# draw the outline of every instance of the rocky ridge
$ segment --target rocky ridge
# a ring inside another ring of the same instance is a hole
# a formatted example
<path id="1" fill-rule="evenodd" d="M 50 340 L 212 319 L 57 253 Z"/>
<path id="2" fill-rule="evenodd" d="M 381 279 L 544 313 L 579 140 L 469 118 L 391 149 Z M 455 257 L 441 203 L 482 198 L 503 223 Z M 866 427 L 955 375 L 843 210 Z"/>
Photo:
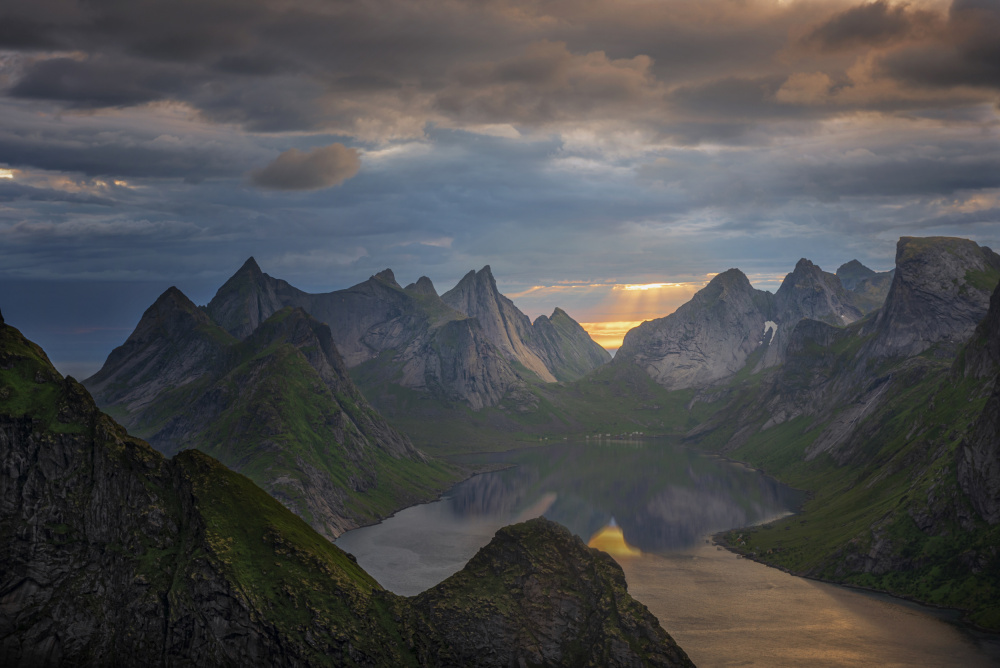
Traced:
<path id="1" fill-rule="evenodd" d="M 42 351 L 0 320 L 0 593 L 0 663 L 11 666 L 106 665 L 177 665 L 380 666 L 513 665 L 542 656 L 544 665 L 685 666 L 691 663 L 645 608 L 627 596 L 621 571 L 613 562 L 542 519 L 507 529 L 474 558 L 472 569 L 410 601 L 386 592 L 346 555 L 248 480 L 203 453 L 187 450 L 169 461 L 99 411 L 84 386 L 55 372 Z M 486 591 L 497 608 L 486 618 L 468 601 Z M 559 585 L 559 608 L 544 604 L 536 592 Z"/>
<path id="2" fill-rule="evenodd" d="M 122 422 L 168 456 L 191 447 L 208 453 L 248 476 L 331 539 L 343 531 L 380 518 L 404 506 L 433 496 L 451 478 L 444 467 L 430 461 L 376 412 L 356 388 L 326 326 L 299 309 L 284 308 L 260 322 L 243 342 L 229 336 L 179 291 L 171 287 L 147 311 L 126 343 L 112 353 L 101 371 L 85 381 L 100 405 L 114 411 Z"/>
<path id="3" fill-rule="evenodd" d="M 590 339 L 589 335 L 561 310 L 552 316 L 559 325 L 550 328 L 543 321 L 537 330 L 509 299 L 499 293 L 489 267 L 470 273 L 452 290 L 440 297 L 427 276 L 402 288 L 388 269 L 353 287 L 328 293 L 309 294 L 262 273 L 252 258 L 222 286 L 206 308 L 212 319 L 232 334 L 245 338 L 248 325 L 284 306 L 299 306 L 330 327 L 337 346 L 350 369 L 365 365 L 358 375 L 363 380 L 366 392 L 381 410 L 398 411 L 398 387 L 410 390 L 427 399 L 479 409 L 499 405 L 503 399 L 524 395 L 525 380 L 550 382 L 575 379 L 610 359 L 610 355 Z"/>

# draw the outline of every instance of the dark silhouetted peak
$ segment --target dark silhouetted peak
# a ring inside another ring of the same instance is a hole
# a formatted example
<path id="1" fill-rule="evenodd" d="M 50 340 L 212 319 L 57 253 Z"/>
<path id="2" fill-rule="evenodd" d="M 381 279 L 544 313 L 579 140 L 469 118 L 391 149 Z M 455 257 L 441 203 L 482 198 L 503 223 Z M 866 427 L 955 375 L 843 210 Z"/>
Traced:
<path id="1" fill-rule="evenodd" d="M 817 266 L 815 264 L 806 258 L 802 258 L 796 263 L 795 270 L 798 270 Z"/>
<path id="2" fill-rule="evenodd" d="M 550 319 L 554 319 L 558 317 L 569 317 L 565 311 L 559 307 L 555 307 L 551 316 L 550 315 Z"/>
<path id="3" fill-rule="evenodd" d="M 248 273 L 256 275 L 259 275 L 263 273 L 258 264 L 253 256 L 250 256 L 236 273 Z"/>
<path id="4" fill-rule="evenodd" d="M 2 312 L 0 312 L 0 325 L 5 324 L 5 322 L 2 315 Z"/>
<path id="5" fill-rule="evenodd" d="M 421 276 L 416 282 L 408 285 L 404 289 L 408 292 L 416 294 L 431 296 L 438 296 L 435 288 L 431 280 L 425 276 Z"/>
<path id="6" fill-rule="evenodd" d="M 285 305 L 294 300 L 298 292 L 284 281 L 273 278 L 262 272 L 252 256 L 244 264 L 217 292 L 207 306 L 206 310 L 214 322 L 237 338 L 244 339 L 252 333 L 261 322 Z"/>
<path id="7" fill-rule="evenodd" d="M 840 280 L 845 289 L 853 291 L 861 281 L 876 276 L 876 272 L 855 259 L 842 265 L 837 269 L 836 274 Z"/>
<path id="8" fill-rule="evenodd" d="M 401 287 L 397 282 L 393 273 L 391 269 L 388 268 L 384 270 L 375 274 L 372 278 L 379 280 L 395 287 Z"/>

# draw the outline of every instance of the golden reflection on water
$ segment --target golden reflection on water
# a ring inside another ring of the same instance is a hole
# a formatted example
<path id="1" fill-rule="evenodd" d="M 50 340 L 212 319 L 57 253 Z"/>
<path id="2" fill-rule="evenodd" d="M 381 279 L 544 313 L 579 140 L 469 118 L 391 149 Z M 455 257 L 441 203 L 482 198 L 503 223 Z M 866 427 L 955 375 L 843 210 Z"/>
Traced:
<path id="1" fill-rule="evenodd" d="M 910 666 L 973 667 L 994 665 L 962 632 L 922 611 L 827 584 L 793 576 L 704 544 L 686 552 L 665 556 L 645 554 L 638 558 L 619 559 L 633 596 L 646 605 L 699 667 L 724 666 Z"/>
<path id="2" fill-rule="evenodd" d="M 610 523 L 595 533 L 588 542 L 589 547 L 598 549 L 606 552 L 616 558 L 623 557 L 641 556 L 642 552 L 628 544 L 625 540 L 623 530 L 616 524 L 613 518 Z"/>

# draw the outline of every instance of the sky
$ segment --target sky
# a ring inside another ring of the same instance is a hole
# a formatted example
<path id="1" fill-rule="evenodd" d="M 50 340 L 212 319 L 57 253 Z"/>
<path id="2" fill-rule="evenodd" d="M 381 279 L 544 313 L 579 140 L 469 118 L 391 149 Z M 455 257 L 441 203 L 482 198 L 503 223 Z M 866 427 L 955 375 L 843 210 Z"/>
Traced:
<path id="1" fill-rule="evenodd" d="M 201 304 L 251 255 L 266 272 L 311 292 L 345 288 L 389 267 L 404 285 L 426 274 L 443 293 L 470 270 L 490 265 L 501 290 L 532 318 L 561 306 L 611 349 L 630 324 L 668 314 L 716 274 L 737 266 L 761 289 L 774 290 L 802 256 L 831 271 L 855 257 L 876 271 L 890 269 L 899 236 L 957 235 L 1000 249 L 1000 1 L 991 0 L 284 0 L 5 0 L 0 8 L 0 308 L 5 318 L 47 349 L 60 370 L 82 377 L 93 373 L 161 291 L 174 284 Z"/>

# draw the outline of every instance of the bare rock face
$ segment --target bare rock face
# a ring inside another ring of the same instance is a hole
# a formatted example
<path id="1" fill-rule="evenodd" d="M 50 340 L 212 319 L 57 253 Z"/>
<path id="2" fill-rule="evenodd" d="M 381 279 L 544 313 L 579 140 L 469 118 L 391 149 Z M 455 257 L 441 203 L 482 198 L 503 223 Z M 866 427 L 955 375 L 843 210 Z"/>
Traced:
<path id="1" fill-rule="evenodd" d="M 524 665 L 598 667 L 681 666 L 693 665 L 645 606 L 630 598 L 622 570 L 609 555 L 588 547 L 558 524 L 540 518 L 499 530 L 490 544 L 481 549 L 463 570 L 413 600 L 422 639 L 417 645 L 421 660 L 430 656 L 437 665 L 506 667 Z"/>
<path id="2" fill-rule="evenodd" d="M 540 379 L 547 382 L 575 380 L 610 360 L 610 354 L 594 342 L 582 327 L 560 308 L 555 309 L 551 317 L 541 316 L 533 323 L 506 297 L 499 292 L 488 264 L 478 272 L 470 271 L 454 288 L 443 295 L 442 299 L 452 308 L 478 320 L 488 340 L 498 347 L 506 357 L 531 371 Z"/>
<path id="3" fill-rule="evenodd" d="M 992 292 L 1000 275 L 1000 257 L 987 247 L 981 247 L 969 240 L 946 237 L 902 237 L 897 244 L 896 271 L 885 303 L 868 332 L 874 334 L 872 342 L 865 347 L 864 356 L 877 358 L 914 356 L 936 346 L 946 353 L 953 353 L 957 346 L 967 341 L 986 314 Z"/>
<path id="4" fill-rule="evenodd" d="M 764 358 L 763 366 L 766 367 L 781 363 L 792 331 L 801 319 L 813 320 L 836 326 L 844 326 L 859 320 L 863 314 L 853 303 L 850 293 L 845 290 L 837 276 L 821 270 L 818 266 L 804 258 L 799 260 L 793 272 L 789 273 L 775 294 L 772 320 L 776 323 L 775 332 Z"/>
<path id="5" fill-rule="evenodd" d="M 100 405 L 115 410 L 124 423 L 167 455 L 192 447 L 213 455 L 235 470 L 241 471 L 329 537 L 384 516 L 406 505 L 433 496 L 435 488 L 389 482 L 404 469 L 422 470 L 428 466 L 426 458 L 371 407 L 354 384 L 326 326 L 299 309 L 283 308 L 259 324 L 243 343 L 228 335 L 173 287 L 148 310 L 127 343 L 115 350 L 99 373 L 86 381 Z M 392 501 L 368 502 L 373 496 Z"/>
<path id="6" fill-rule="evenodd" d="M 237 338 L 242 339 L 247 337 L 264 321 L 274 313 L 287 305 L 293 305 L 305 294 L 279 279 L 275 279 L 262 272 L 254 258 L 250 257 L 244 264 L 218 291 L 206 308 L 211 320 Z"/>
<path id="7" fill-rule="evenodd" d="M 582 326 L 557 306 L 550 317 L 538 316 L 532 326 L 532 343 L 558 381 L 572 381 L 580 378 L 611 360 L 611 355 L 593 340 Z"/>
<path id="8" fill-rule="evenodd" d="M 489 265 L 477 272 L 471 270 L 454 288 L 443 295 L 442 300 L 452 308 L 478 320 L 487 339 L 501 350 L 508 358 L 521 364 L 545 382 L 556 382 L 554 376 L 531 344 L 533 339 L 531 322 L 512 302 L 498 291 Z"/>
<path id="9" fill-rule="evenodd" d="M 576 379 L 611 358 L 564 312 L 553 313 L 553 327 L 534 328 L 526 316 L 498 291 L 488 267 L 465 277 L 456 288 L 440 297 L 427 276 L 402 288 L 389 268 L 348 289 L 310 295 L 261 272 L 252 258 L 221 288 L 206 310 L 224 329 L 244 339 L 270 315 L 285 306 L 301 307 L 329 327 L 340 352 L 349 368 L 365 365 L 361 375 L 372 398 L 383 410 L 394 410 L 392 385 L 425 394 L 431 399 L 451 404 L 463 404 L 475 410 L 498 405 L 506 396 L 522 391 L 525 385 L 521 373 L 547 381 Z"/>
<path id="10" fill-rule="evenodd" d="M 221 360 L 229 346 L 237 341 L 222 331 L 177 288 L 171 287 L 160 296 L 144 314 L 136 328 L 123 345 L 113 350 L 101 370 L 84 382 L 103 405 L 120 405 L 132 414 L 142 412 L 165 390 L 185 386 L 202 378 Z"/>
<path id="11" fill-rule="evenodd" d="M 768 326 L 772 295 L 754 289 L 745 275 L 736 268 L 718 275 L 688 302 L 666 317 L 646 322 L 628 332 L 614 359 L 613 364 L 636 364 L 656 382 L 669 390 L 701 386 L 734 374 L 746 365 L 748 356 L 769 340 L 773 332 L 773 324 Z"/>

